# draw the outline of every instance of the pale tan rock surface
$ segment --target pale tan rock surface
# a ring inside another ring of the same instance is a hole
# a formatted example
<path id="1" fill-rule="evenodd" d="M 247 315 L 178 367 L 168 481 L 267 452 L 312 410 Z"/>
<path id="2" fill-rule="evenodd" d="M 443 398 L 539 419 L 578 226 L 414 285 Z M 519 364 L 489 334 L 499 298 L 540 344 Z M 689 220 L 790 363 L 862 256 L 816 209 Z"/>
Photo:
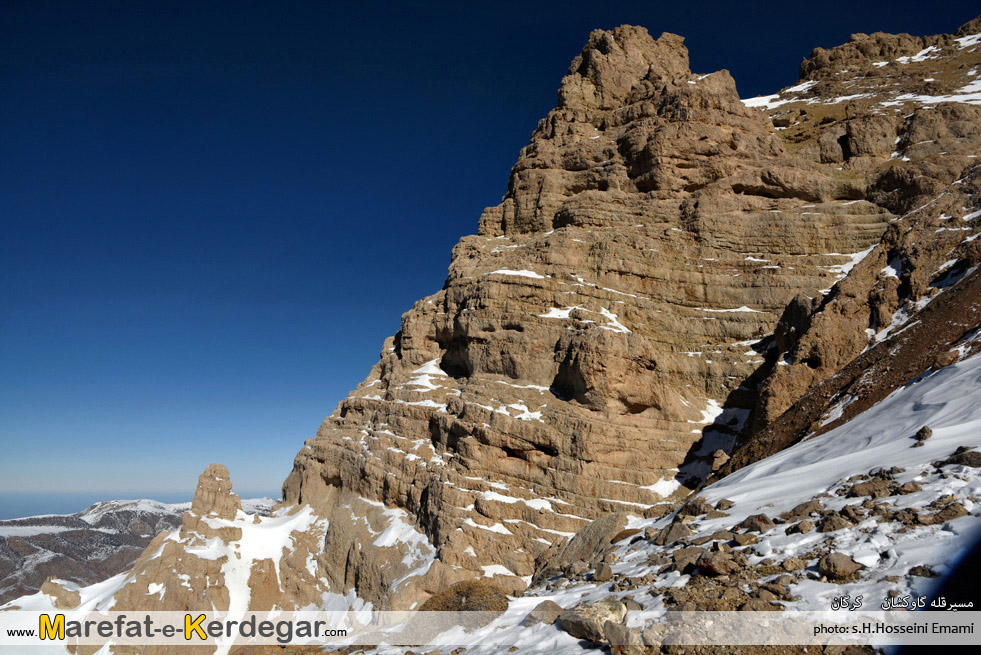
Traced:
<path id="1" fill-rule="evenodd" d="M 618 600 L 611 598 L 593 603 L 584 603 L 569 610 L 563 611 L 558 617 L 558 621 L 562 629 L 577 638 L 595 642 L 601 641 L 604 636 L 604 626 L 609 621 L 618 624 L 622 623 L 626 616 L 627 611 L 625 606 Z"/>
<path id="2" fill-rule="evenodd" d="M 211 607 L 218 611 L 239 611 L 247 609 L 296 608 L 318 601 L 327 588 L 308 568 L 304 556 L 312 551 L 319 552 L 327 524 L 308 509 L 293 508 L 293 517 L 282 510 L 255 523 L 255 519 L 241 510 L 239 498 L 233 492 L 229 472 L 223 465 L 211 464 L 200 477 L 191 508 L 184 516 L 180 529 L 158 535 L 134 566 L 121 590 L 116 593 L 114 608 L 180 611 Z M 272 541 L 281 547 L 261 548 L 261 552 L 243 552 L 242 542 L 247 538 Z M 275 582 L 268 579 L 269 565 L 279 574 Z"/>
<path id="3" fill-rule="evenodd" d="M 610 512 L 639 511 L 686 491 L 679 484 L 722 464 L 716 451 L 729 449 L 754 397 L 743 383 L 764 360 L 752 345 L 772 331 L 785 306 L 800 293 L 816 296 L 842 276 L 848 255 L 875 245 L 894 214 L 865 200 L 865 179 L 792 154 L 763 112 L 744 106 L 728 73 L 692 74 L 681 38 L 667 33 L 656 40 L 641 28 L 625 26 L 609 32 L 595 31 L 561 83 L 559 106 L 543 119 L 515 164 L 503 203 L 482 213 L 479 233 L 456 245 L 444 290 L 422 300 L 403 316 L 401 331 L 383 348 L 381 360 L 300 452 L 283 490 L 286 503 L 309 503 L 325 514 L 333 511 L 337 487 L 409 511 L 432 542 L 443 565 L 473 575 L 509 573 L 518 578 L 534 575 L 536 559 L 557 539 L 568 538 L 591 520 Z"/>
<path id="4" fill-rule="evenodd" d="M 80 603 L 80 594 L 78 590 L 78 586 L 70 582 L 53 578 L 49 578 L 40 586 L 40 592 L 52 597 L 54 607 L 61 609 L 75 609 Z"/>
<path id="5" fill-rule="evenodd" d="M 339 491 L 335 511 L 325 518 L 308 506 L 280 506 L 267 517 L 243 512 L 225 466 L 211 464 L 201 476 L 190 511 L 185 514 L 180 530 L 160 534 L 141 556 L 113 596 L 113 610 L 219 611 L 234 619 L 240 612 L 326 608 L 341 609 L 362 605 L 352 590 L 375 599 L 378 604 L 409 607 L 423 601 L 429 594 L 419 589 L 442 587 L 449 575 L 429 586 L 416 584 L 425 575 L 432 580 L 439 568 L 432 566 L 434 551 L 426 539 L 407 522 L 407 513 Z M 336 543 L 350 540 L 358 545 L 347 551 L 335 547 Z M 355 580 L 344 572 L 358 570 L 361 577 Z M 359 565 L 365 561 L 372 563 L 370 569 Z"/>

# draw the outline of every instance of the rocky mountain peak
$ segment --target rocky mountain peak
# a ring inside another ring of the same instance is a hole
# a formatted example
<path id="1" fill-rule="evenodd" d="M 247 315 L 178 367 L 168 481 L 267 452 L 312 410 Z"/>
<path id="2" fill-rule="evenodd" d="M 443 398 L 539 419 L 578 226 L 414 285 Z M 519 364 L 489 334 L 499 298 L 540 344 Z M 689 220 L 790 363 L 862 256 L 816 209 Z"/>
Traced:
<path id="1" fill-rule="evenodd" d="M 877 32 L 871 34 L 857 33 L 850 35 L 847 43 L 831 48 L 815 48 L 801 64 L 799 71 L 800 81 L 811 80 L 833 80 L 842 75 L 854 77 L 856 72 L 871 73 L 873 78 L 886 76 L 888 71 L 875 71 L 882 68 L 889 62 L 914 63 L 929 57 L 934 58 L 943 50 L 959 45 L 960 39 L 981 33 L 981 20 L 976 18 L 961 26 L 955 33 L 924 36 L 914 36 L 906 33 L 896 34 Z"/>
<path id="2" fill-rule="evenodd" d="M 182 529 L 187 532 L 206 534 L 210 536 L 220 536 L 228 541 L 240 538 L 241 532 L 238 528 L 227 525 L 214 526 L 212 520 L 234 521 L 242 509 L 240 497 L 233 492 L 229 471 L 224 465 L 214 463 L 209 465 L 199 477 L 193 500 L 189 511 L 185 513 L 182 519 Z"/>
<path id="3" fill-rule="evenodd" d="M 506 193 L 500 205 L 484 210 L 478 233 L 487 237 L 545 232 L 567 226 L 609 229 L 654 215 L 682 220 L 716 212 L 718 197 L 728 197 L 726 204 L 746 204 L 733 195 L 794 199 L 802 203 L 858 199 L 862 193 L 850 180 L 814 166 L 814 162 L 791 156 L 767 116 L 743 104 L 728 71 L 693 75 L 682 38 L 668 33 L 655 40 L 642 28 L 623 26 L 611 31 L 594 31 L 562 82 L 558 106 L 542 119 L 512 169 Z M 610 212 L 611 205 L 624 209 Z"/>
<path id="4" fill-rule="evenodd" d="M 593 33 L 563 81 L 559 105 L 541 120 L 514 165 L 502 204 L 483 211 L 478 235 L 463 238 L 454 250 L 445 288 L 413 305 L 366 380 L 346 398 L 299 453 L 284 487 L 285 503 L 308 503 L 331 522 L 331 553 L 345 558 L 328 566 L 371 602 L 387 603 L 380 582 L 367 582 L 381 554 L 357 549 L 361 522 L 350 518 L 353 496 L 406 511 L 412 526 L 436 548 L 436 561 L 419 582 L 429 592 L 443 582 L 485 575 L 504 588 L 519 590 L 567 539 L 601 516 L 631 511 L 655 516 L 725 463 L 758 400 L 761 376 L 772 367 L 773 332 L 793 299 L 802 322 L 853 266 L 879 244 L 902 203 L 877 203 L 880 171 L 896 168 L 897 122 L 860 103 L 835 123 L 810 120 L 820 100 L 804 96 L 793 115 L 810 130 L 802 142 L 772 122 L 778 113 L 741 101 L 729 73 L 692 74 L 681 38 L 626 27 Z M 939 145 L 944 153 L 976 148 L 970 128 L 952 127 Z M 918 189 L 951 182 L 939 168 L 916 175 Z M 803 329 L 788 325 L 779 342 L 785 348 Z M 955 112 L 938 111 L 933 119 L 946 126 Z"/>
<path id="5" fill-rule="evenodd" d="M 231 521 L 241 509 L 241 502 L 239 496 L 232 491 L 232 484 L 228 469 L 223 465 L 214 463 L 207 466 L 200 476 L 191 507 L 191 512 L 201 517 L 212 516 Z"/>
<path id="6" fill-rule="evenodd" d="M 617 108 L 649 93 L 652 85 L 683 82 L 690 75 L 688 53 L 683 44 L 683 37 L 665 32 L 655 41 L 644 27 L 622 25 L 611 31 L 597 30 L 593 31 L 582 51 L 573 61 L 559 91 L 559 108 L 578 108 L 608 110 Z"/>
<path id="7" fill-rule="evenodd" d="M 981 33 L 981 16 L 978 16 L 959 27 L 955 34 L 956 37 L 961 38 L 969 37 Z"/>

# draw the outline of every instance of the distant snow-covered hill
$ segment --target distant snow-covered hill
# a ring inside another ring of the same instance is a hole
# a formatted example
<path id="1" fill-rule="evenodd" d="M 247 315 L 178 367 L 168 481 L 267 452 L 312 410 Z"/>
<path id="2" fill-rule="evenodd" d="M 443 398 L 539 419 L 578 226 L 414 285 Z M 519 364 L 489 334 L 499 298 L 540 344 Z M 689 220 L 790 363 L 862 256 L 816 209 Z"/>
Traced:
<path id="1" fill-rule="evenodd" d="M 155 536 L 162 531 L 175 529 L 191 503 L 168 504 L 146 499 L 99 502 L 77 513 L 64 515 L 45 515 L 0 521 L 0 603 L 27 594 L 36 592 L 48 577 L 70 580 L 84 586 L 101 581 L 128 568 Z M 266 515 L 277 501 L 270 498 L 243 500 L 243 507 L 251 513 Z"/>

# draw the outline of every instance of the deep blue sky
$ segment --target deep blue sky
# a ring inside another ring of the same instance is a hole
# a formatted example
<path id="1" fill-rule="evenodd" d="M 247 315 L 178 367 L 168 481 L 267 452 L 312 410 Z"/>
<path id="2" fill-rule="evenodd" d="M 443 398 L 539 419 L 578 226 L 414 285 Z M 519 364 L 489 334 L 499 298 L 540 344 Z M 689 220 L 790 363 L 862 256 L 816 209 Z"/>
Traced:
<path id="1" fill-rule="evenodd" d="M 839 44 L 855 31 L 951 32 L 977 12 L 976 2 L 850 2 L 813 4 L 605 2 L 380 3 L 274 2 L 7 2 L 0 8 L 0 493 L 70 493 L 102 497 L 191 495 L 197 474 L 212 460 L 228 464 L 237 488 L 247 495 L 277 493 L 295 452 L 369 368 L 413 301 L 440 288 L 454 242 L 474 230 L 482 207 L 498 203 L 517 152 L 554 101 L 560 79 L 592 29 L 629 22 L 686 36 L 695 72 L 730 69 L 744 98 L 794 83 L 798 64 L 813 46 Z M 36 511 L 52 511 L 39 495 Z"/>

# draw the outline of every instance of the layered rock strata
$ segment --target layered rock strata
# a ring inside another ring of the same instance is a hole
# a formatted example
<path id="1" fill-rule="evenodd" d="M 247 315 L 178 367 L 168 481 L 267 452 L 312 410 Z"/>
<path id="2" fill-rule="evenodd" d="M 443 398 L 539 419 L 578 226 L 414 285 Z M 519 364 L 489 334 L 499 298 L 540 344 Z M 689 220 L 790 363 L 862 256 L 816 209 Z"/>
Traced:
<path id="1" fill-rule="evenodd" d="M 475 575 L 528 577 L 545 550 L 603 514 L 621 511 L 658 514 L 658 503 L 682 495 L 725 460 L 752 409 L 763 423 L 785 411 L 815 380 L 803 380 L 801 391 L 773 393 L 757 408 L 757 383 L 772 371 L 773 331 L 793 301 L 807 314 L 863 256 L 876 252 L 867 268 L 892 251 L 878 245 L 890 224 L 911 207 L 910 178 L 926 193 L 953 183 L 976 144 L 977 121 L 974 107 L 922 101 L 886 106 L 800 96 L 785 105 L 740 101 L 729 73 L 692 74 L 681 38 L 667 33 L 654 40 L 640 27 L 594 32 L 562 81 L 558 106 L 541 122 L 513 168 L 503 202 L 483 212 L 478 235 L 462 239 L 454 251 L 445 288 L 414 304 L 369 376 L 337 409 L 298 455 L 283 492 L 287 501 L 332 510 L 339 489 L 410 512 L 437 550 L 440 581 Z M 967 38 L 937 37 L 957 66 L 979 57 Z M 846 110 L 839 118 L 803 119 L 812 105 Z M 827 77 L 822 55 L 815 53 L 805 74 Z M 839 80 L 803 85 L 816 94 Z M 781 119 L 793 101 L 800 105 L 795 119 Z M 883 318 L 899 298 L 874 311 Z"/>
<path id="2" fill-rule="evenodd" d="M 763 382 L 759 402 L 750 421 L 750 435 L 764 430 L 810 391 L 833 376 L 864 351 L 882 341 L 889 332 L 909 322 L 934 296 L 951 285 L 951 280 L 978 263 L 979 244 L 973 239 L 979 223 L 977 192 L 981 146 L 981 22 L 976 18 L 953 34 L 928 37 L 883 34 L 853 35 L 847 44 L 829 50 L 817 49 L 801 66 L 801 83 L 774 95 L 748 102 L 767 109 L 782 136 L 799 152 L 867 179 L 867 198 L 898 215 L 871 253 L 827 296 L 798 297 L 788 308 L 776 332 L 776 346 L 770 364 L 761 371 Z"/>

